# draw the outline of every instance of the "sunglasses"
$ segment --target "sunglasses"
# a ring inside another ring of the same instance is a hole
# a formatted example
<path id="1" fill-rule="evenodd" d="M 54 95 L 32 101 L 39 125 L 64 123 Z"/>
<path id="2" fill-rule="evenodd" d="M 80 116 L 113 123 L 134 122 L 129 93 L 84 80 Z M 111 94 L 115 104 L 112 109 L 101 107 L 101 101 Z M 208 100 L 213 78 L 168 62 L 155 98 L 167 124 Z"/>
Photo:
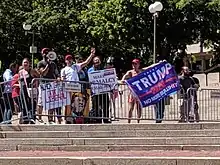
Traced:
<path id="1" fill-rule="evenodd" d="M 139 63 L 132 63 L 132 65 L 137 65 Z"/>

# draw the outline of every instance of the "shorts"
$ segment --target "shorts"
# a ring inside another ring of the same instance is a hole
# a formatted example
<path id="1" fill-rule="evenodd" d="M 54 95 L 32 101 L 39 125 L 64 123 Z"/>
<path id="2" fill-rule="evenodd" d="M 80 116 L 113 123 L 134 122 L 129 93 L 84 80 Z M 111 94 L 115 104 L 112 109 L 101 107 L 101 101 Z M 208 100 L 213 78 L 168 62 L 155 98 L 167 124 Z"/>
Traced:
<path id="1" fill-rule="evenodd" d="M 138 99 L 133 96 L 130 94 L 128 98 L 128 102 L 130 103 L 134 103 L 139 104 L 139 103 Z"/>

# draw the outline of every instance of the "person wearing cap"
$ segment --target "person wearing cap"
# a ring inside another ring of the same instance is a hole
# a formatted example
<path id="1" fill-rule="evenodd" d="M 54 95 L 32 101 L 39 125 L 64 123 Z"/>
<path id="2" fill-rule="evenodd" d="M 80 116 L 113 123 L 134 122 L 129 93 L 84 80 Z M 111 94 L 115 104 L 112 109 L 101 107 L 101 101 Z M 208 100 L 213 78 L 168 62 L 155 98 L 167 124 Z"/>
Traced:
<path id="1" fill-rule="evenodd" d="M 122 78 L 122 80 L 118 83 L 124 83 L 126 79 L 132 78 L 132 77 L 136 76 L 145 70 L 152 67 L 157 64 L 153 64 L 147 67 L 141 68 L 140 67 L 140 63 L 141 63 L 139 59 L 138 60 L 137 58 L 132 60 L 132 68 L 134 69 L 127 71 L 127 72 Z M 130 93 L 129 96 L 128 100 L 129 104 L 128 123 L 132 122 L 131 121 L 132 115 L 134 108 L 134 107 L 136 103 L 137 111 L 137 122 L 140 123 L 141 113 L 142 113 L 141 106 L 137 98 Z"/>
<path id="2" fill-rule="evenodd" d="M 79 81 L 79 78 L 76 70 L 73 69 L 72 64 L 73 63 L 73 59 L 72 55 L 67 55 L 65 56 L 65 60 L 66 66 L 62 69 L 61 70 L 61 80 L 70 81 Z M 69 121 L 72 121 L 71 114 L 71 105 L 66 105 L 65 108 L 65 115 L 66 117 L 65 118 L 67 124 Z M 70 96 L 71 98 L 71 94 L 70 92 Z M 69 122 L 71 123 L 73 122 Z"/>
<path id="3" fill-rule="evenodd" d="M 128 123 L 131 123 L 132 114 L 134 109 L 135 104 L 136 104 L 137 110 L 137 115 L 138 121 L 137 119 L 138 124 L 140 122 L 141 112 L 141 106 L 139 102 L 132 94 L 131 92 L 129 95 L 129 96 L 128 100 L 129 104 Z M 144 70 L 140 68 L 140 60 L 138 59 L 133 59 L 132 62 L 132 68 L 134 69 L 127 71 L 127 72 L 122 78 L 121 82 L 125 83 L 124 82 L 125 80 L 135 76 L 139 74 Z"/>
<path id="4" fill-rule="evenodd" d="M 86 76 L 86 75 L 83 76 L 82 74 L 84 73 L 83 69 L 87 66 L 95 55 L 95 48 L 91 48 L 91 53 L 89 57 L 84 61 L 82 60 L 76 59 L 76 63 L 74 63 L 72 55 L 66 55 L 65 59 L 66 67 L 61 70 L 61 78 L 62 80 L 71 81 L 84 81 L 86 80 L 82 78 Z M 68 104 L 65 108 L 65 116 L 70 116 L 71 114 L 71 106 L 69 105 Z M 82 84 L 82 93 L 85 94 L 84 86 L 86 85 Z M 66 117 L 66 122 L 69 123 L 69 117 Z"/>
<path id="5" fill-rule="evenodd" d="M 56 62 L 50 61 L 47 57 L 47 55 L 49 51 L 49 48 L 43 48 L 41 52 L 42 56 L 43 59 L 39 62 L 38 61 L 37 68 L 40 71 L 41 75 L 42 78 L 53 79 L 55 79 L 59 77 L 60 76 L 59 73 L 57 66 L 55 63 Z"/>
<path id="6" fill-rule="evenodd" d="M 67 55 L 65 56 L 65 60 L 66 66 L 62 69 L 61 70 L 61 78 L 62 80 L 73 81 L 79 81 L 79 78 L 76 70 L 73 69 L 72 65 L 73 59 L 72 55 Z"/>
<path id="7" fill-rule="evenodd" d="M 42 56 L 43 59 L 37 64 L 37 68 L 40 74 L 41 78 L 50 79 L 59 79 L 60 77 L 60 75 L 56 64 L 55 63 L 55 62 L 49 60 L 47 56 L 50 50 L 49 48 L 43 48 L 41 52 Z M 43 110 L 42 99 L 40 95 L 39 94 L 38 103 L 38 108 L 39 120 L 41 122 L 43 122 L 42 119 L 41 115 Z M 53 118 L 53 116 L 48 116 L 48 120 L 50 124 L 52 124 L 54 123 Z M 53 110 L 49 110 L 48 113 L 50 115 L 52 115 L 54 110 L 52 109 Z M 56 110 L 59 116 L 60 114 L 61 116 L 60 112 L 61 110 L 59 108 L 57 109 Z M 62 122 L 62 118 L 60 117 L 58 117 L 58 122 L 60 123 Z"/>

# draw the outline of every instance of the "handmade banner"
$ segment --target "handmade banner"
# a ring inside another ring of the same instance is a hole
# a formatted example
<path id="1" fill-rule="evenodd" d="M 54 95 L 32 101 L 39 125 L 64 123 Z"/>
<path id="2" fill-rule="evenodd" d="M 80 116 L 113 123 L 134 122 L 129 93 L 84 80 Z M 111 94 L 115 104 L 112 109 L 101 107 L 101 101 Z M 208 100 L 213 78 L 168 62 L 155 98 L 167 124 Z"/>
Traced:
<path id="1" fill-rule="evenodd" d="M 65 84 L 61 82 L 49 82 L 51 83 L 40 84 L 39 89 L 39 94 L 42 99 L 43 109 L 46 110 L 54 109 L 60 107 L 66 106 L 71 104 L 70 97 L 69 91 L 68 93 L 65 88 Z"/>
<path id="2" fill-rule="evenodd" d="M 180 85 L 179 80 L 174 68 L 168 63 L 164 61 L 163 61 L 149 68 L 138 75 L 126 81 L 126 82 L 128 86 L 131 90 L 134 95 L 138 98 L 140 102 L 142 107 L 146 107 L 150 105 L 154 105 L 162 99 L 174 93 L 180 89 Z"/>
<path id="3" fill-rule="evenodd" d="M 89 81 L 91 84 L 92 95 L 96 95 L 102 93 L 107 93 L 113 89 L 115 89 L 115 87 L 117 83 L 117 78 L 115 68 L 109 68 L 111 69 L 100 70 L 92 72 L 88 74 L 89 80 Z"/>

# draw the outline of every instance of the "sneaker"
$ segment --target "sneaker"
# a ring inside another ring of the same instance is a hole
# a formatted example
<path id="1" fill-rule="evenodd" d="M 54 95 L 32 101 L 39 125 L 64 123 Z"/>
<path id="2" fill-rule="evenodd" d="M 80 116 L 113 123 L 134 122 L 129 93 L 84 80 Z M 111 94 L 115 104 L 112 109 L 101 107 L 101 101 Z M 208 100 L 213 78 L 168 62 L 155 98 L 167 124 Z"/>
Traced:
<path id="1" fill-rule="evenodd" d="M 50 120 L 49 124 L 52 125 L 57 124 L 55 122 L 51 121 Z"/>

